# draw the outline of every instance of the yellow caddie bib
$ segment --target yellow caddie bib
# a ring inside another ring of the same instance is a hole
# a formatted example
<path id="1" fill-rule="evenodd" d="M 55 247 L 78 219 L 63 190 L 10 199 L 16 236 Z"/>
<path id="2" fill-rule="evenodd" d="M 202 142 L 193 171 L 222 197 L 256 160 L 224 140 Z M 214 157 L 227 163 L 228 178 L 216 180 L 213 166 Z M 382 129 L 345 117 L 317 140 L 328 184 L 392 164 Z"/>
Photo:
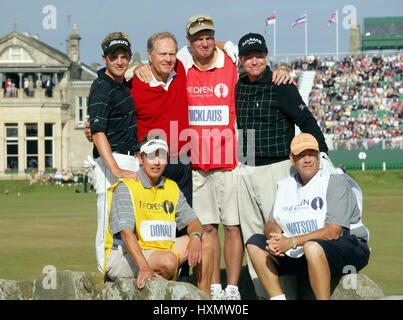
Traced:
<path id="1" fill-rule="evenodd" d="M 106 268 L 106 261 L 113 244 L 113 236 L 110 230 L 109 221 L 110 213 L 112 205 L 112 195 L 119 183 L 125 183 L 129 190 L 131 195 L 133 205 L 136 224 L 135 226 L 137 235 L 139 239 L 139 245 L 144 251 L 149 249 L 156 250 L 173 251 L 176 235 L 176 226 L 175 217 L 179 193 L 179 189 L 176 183 L 168 178 L 162 177 L 164 183 L 163 187 L 145 188 L 140 181 L 136 181 L 132 179 L 123 179 L 110 187 L 107 194 L 109 206 L 108 223 L 105 245 L 105 254 L 104 271 Z"/>

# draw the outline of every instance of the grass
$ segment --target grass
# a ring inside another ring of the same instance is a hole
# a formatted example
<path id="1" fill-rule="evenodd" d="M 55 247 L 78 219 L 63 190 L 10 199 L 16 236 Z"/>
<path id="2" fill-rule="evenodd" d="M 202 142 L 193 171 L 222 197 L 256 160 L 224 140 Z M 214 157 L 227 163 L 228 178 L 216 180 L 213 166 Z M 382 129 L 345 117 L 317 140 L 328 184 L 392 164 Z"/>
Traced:
<path id="1" fill-rule="evenodd" d="M 96 193 L 74 193 L 74 186 L 42 186 L 38 183 L 30 187 L 27 181 L 0 181 L 0 239 L 2 246 L 0 253 L 0 279 L 23 280 L 38 277 L 46 265 L 53 265 L 58 270 L 89 271 L 97 271 L 94 246 L 96 227 Z M 351 176 L 360 184 L 364 194 L 364 213 L 363 220 L 371 233 L 370 245 L 371 255 L 369 265 L 362 271 L 381 287 L 386 295 L 403 294 L 403 274 L 401 273 L 403 261 L 403 178 L 403 171 L 385 172 L 358 172 L 351 172 Z M 4 194 L 7 189 L 8 195 Z"/>
<path id="2" fill-rule="evenodd" d="M 364 195 L 363 216 L 363 221 L 370 231 L 370 240 L 371 254 L 369 264 L 362 272 L 366 274 L 376 283 L 381 287 L 386 295 L 390 295 L 403 294 L 403 276 L 401 271 L 403 262 L 403 171 L 386 172 L 376 171 L 369 174 L 361 172 L 354 172 L 350 174 L 357 181 L 361 187 Z"/>
<path id="3" fill-rule="evenodd" d="M 15 182 L 11 183 L 0 181 L 0 238 L 3 248 L 0 252 L 0 278 L 5 279 L 21 280 L 33 278 L 40 275 L 44 266 L 53 265 L 59 270 L 90 271 L 96 271 L 96 264 L 94 246 L 96 227 L 96 198 L 95 193 L 74 193 L 74 187 L 46 186 L 37 185 L 30 190 L 26 182 Z M 4 195 L 4 187 L 8 183 L 9 196 Z M 16 193 L 20 191 L 20 196 Z"/>

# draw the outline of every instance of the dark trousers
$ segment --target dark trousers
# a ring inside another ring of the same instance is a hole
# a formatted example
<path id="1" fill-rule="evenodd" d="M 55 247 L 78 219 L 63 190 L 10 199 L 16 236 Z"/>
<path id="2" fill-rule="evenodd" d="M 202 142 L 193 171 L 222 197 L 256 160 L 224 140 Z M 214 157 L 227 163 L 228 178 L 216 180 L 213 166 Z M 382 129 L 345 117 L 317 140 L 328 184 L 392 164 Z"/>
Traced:
<path id="1" fill-rule="evenodd" d="M 162 175 L 176 182 L 179 188 L 185 196 L 188 203 L 192 208 L 193 191 L 192 182 L 192 171 L 191 164 L 186 165 L 181 163 L 173 164 L 168 161 L 168 164 L 164 171 Z"/>
<path id="2" fill-rule="evenodd" d="M 182 192 L 186 198 L 188 204 L 192 207 L 193 192 L 192 181 L 192 169 L 190 163 L 186 165 L 181 163 L 172 163 L 168 160 L 168 164 L 164 171 L 162 175 L 176 182 L 179 188 Z M 182 265 L 180 273 L 177 276 L 177 281 L 189 282 L 189 266 L 187 262 Z M 187 229 L 186 228 L 177 231 L 176 236 L 179 237 L 187 234 Z"/>

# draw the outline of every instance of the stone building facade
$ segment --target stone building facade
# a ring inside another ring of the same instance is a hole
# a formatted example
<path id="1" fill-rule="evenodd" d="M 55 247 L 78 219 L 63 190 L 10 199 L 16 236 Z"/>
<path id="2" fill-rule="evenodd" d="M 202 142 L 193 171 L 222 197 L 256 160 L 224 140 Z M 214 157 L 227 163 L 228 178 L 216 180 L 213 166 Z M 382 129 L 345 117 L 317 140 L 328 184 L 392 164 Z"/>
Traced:
<path id="1" fill-rule="evenodd" d="M 2 86 L 0 94 L 0 179 L 24 179 L 33 171 L 42 172 L 67 171 L 76 171 L 82 169 L 84 161 L 92 149 L 92 144 L 85 140 L 83 133 L 84 123 L 86 118 L 88 94 L 92 82 L 97 76 L 96 71 L 90 66 L 80 61 L 79 52 L 79 44 L 80 38 L 75 24 L 72 33 L 66 40 L 67 44 L 67 54 L 60 51 L 50 46 L 31 35 L 14 31 L 0 38 L 0 82 Z"/>

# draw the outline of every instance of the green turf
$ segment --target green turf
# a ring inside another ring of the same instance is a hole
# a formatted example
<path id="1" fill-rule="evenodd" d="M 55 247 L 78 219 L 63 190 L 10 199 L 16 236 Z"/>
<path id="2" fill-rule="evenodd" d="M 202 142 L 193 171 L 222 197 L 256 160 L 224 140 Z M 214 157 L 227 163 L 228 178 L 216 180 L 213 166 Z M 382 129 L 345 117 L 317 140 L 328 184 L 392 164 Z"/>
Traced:
<path id="1" fill-rule="evenodd" d="M 39 184 L 30 189 L 27 182 L 11 182 L 0 181 L 0 238 L 2 245 L 0 252 L 0 278 L 5 279 L 22 280 L 36 277 L 41 274 L 44 266 L 53 265 L 59 270 L 90 271 L 96 271 L 96 264 L 94 248 L 94 240 L 96 229 L 96 198 L 95 193 L 74 193 L 74 186 L 40 186 Z M 4 195 L 5 185 L 9 191 L 9 196 Z"/>
<path id="2" fill-rule="evenodd" d="M 74 193 L 74 186 L 42 186 L 38 183 L 30 187 L 27 181 L 0 181 L 0 239 L 2 247 L 0 251 L 0 279 L 24 280 L 39 276 L 46 265 L 54 265 L 57 270 L 96 271 L 96 263 L 94 247 L 96 228 L 96 193 Z M 359 183 L 364 193 L 364 215 L 363 220 L 371 232 L 370 246 L 372 250 L 369 264 L 362 272 L 366 274 L 381 287 L 386 295 L 403 294 L 403 275 L 401 271 L 403 262 L 403 171 L 385 172 L 352 172 L 351 176 Z M 82 190 L 80 185 L 77 189 Z M 4 194 L 7 189 L 8 195 Z"/>
<path id="3" fill-rule="evenodd" d="M 403 294 L 403 274 L 402 274 L 403 256 L 403 171 L 399 171 L 387 172 L 378 171 L 369 173 L 355 172 L 350 174 L 359 183 L 363 190 L 364 196 L 363 221 L 370 230 L 370 241 L 371 253 L 369 265 L 362 272 L 366 274 L 381 287 L 386 295 Z"/>

